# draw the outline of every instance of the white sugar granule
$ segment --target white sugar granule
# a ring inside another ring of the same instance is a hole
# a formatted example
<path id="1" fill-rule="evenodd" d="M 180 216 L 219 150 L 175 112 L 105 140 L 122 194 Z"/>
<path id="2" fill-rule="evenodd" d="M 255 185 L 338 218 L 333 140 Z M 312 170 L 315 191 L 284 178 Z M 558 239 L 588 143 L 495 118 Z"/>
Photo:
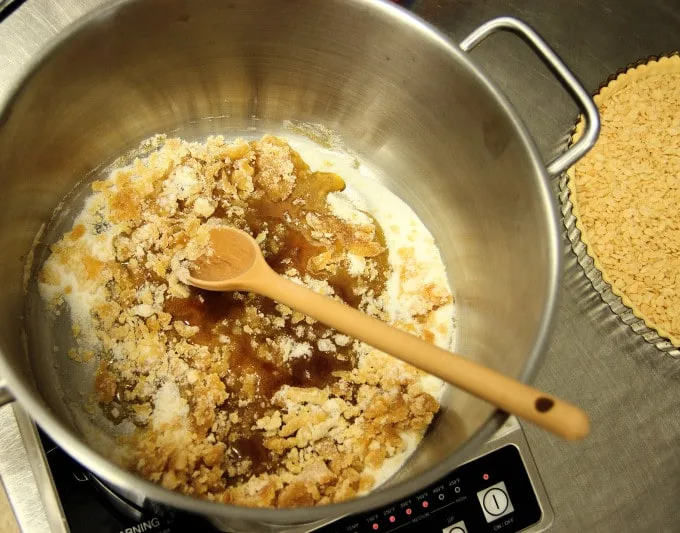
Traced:
<path id="1" fill-rule="evenodd" d="M 335 193 L 329 193 L 327 201 L 332 213 L 339 218 L 353 224 L 369 224 L 372 222 L 369 216 L 357 209 L 348 197 Z"/>
<path id="2" fill-rule="evenodd" d="M 188 422 L 189 410 L 189 406 L 186 400 L 181 397 L 178 387 L 173 381 L 166 381 L 158 390 L 155 395 L 154 402 L 154 410 L 151 416 L 151 420 L 154 427 L 159 429 L 167 425 L 185 426 Z"/>
<path id="3" fill-rule="evenodd" d="M 320 339 L 317 343 L 317 345 L 320 351 L 325 352 L 336 352 L 337 350 L 336 346 L 333 343 L 333 342 L 328 339 Z"/>
<path id="4" fill-rule="evenodd" d="M 298 342 L 288 336 L 284 336 L 279 340 L 278 344 L 284 362 L 288 362 L 303 357 L 310 357 L 312 354 L 312 348 L 310 344 L 305 342 Z"/>
<path id="5" fill-rule="evenodd" d="M 348 270 L 349 274 L 353 276 L 358 276 L 365 272 L 366 266 L 366 260 L 365 258 L 352 253 L 348 253 L 346 254 L 348 265 Z"/>

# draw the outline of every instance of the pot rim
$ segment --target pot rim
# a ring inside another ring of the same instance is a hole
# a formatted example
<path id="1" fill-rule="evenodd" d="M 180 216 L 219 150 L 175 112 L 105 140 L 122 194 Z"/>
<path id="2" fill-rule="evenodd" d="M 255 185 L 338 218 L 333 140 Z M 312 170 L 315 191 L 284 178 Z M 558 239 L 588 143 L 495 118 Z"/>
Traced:
<path id="1" fill-rule="evenodd" d="M 430 485 L 460 465 L 494 433 L 503 425 L 509 415 L 499 410 L 494 411 L 476 432 L 461 444 L 447 459 L 412 478 L 347 501 L 320 506 L 289 509 L 246 507 L 200 499 L 167 489 L 127 471 L 94 450 L 72 430 L 61 423 L 42 400 L 32 393 L 10 366 L 0 351 L 0 372 L 14 397 L 30 416 L 55 442 L 80 463 L 99 477 L 116 487 L 133 492 L 140 492 L 153 501 L 186 511 L 203 515 L 282 525 L 302 524 L 366 511 L 400 500 Z M 560 253 L 557 208 L 549 188 L 549 178 L 537 148 L 523 123 L 505 96 L 496 86 L 450 38 L 427 22 L 389 0 L 342 0 L 369 9 L 382 11 L 434 43 L 464 65 L 470 76 L 474 76 L 509 117 L 520 140 L 530 157 L 536 173 L 541 176 L 539 187 L 548 211 L 547 218 L 551 226 L 549 233 L 550 269 L 546 302 L 534 346 L 518 378 L 522 382 L 530 382 L 537 374 L 539 361 L 545 350 L 556 310 L 563 261 Z M 0 104 L 0 126 L 11 109 L 13 102 L 40 67 L 70 38 L 94 21 L 108 17 L 126 5 L 145 0 L 114 0 L 90 11 L 59 32 L 29 60 L 13 83 Z"/>

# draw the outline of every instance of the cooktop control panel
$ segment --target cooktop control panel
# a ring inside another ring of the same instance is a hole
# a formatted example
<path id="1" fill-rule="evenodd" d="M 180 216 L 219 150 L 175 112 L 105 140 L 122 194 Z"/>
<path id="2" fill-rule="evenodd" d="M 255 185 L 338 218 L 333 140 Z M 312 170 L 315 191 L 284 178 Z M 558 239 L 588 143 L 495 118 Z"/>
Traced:
<path id="1" fill-rule="evenodd" d="M 452 533 L 542 533 L 551 527 L 554 518 L 553 511 L 523 431 L 515 418 L 511 417 L 480 449 L 478 455 L 423 491 L 379 509 L 361 514 L 344 516 L 338 519 L 285 528 L 286 533 L 381 533 L 385 532 Z M 187 531 L 216 532 L 220 530 L 205 518 L 170 509 L 156 509 L 160 514 L 154 515 L 123 499 L 67 455 L 45 435 L 38 431 L 44 448 L 50 471 L 64 514 L 61 520 L 66 520 L 72 533 L 128 533 L 135 532 L 156 533 L 183 533 Z"/>
<path id="2" fill-rule="evenodd" d="M 389 533 L 397 531 L 401 533 L 417 532 L 448 533 L 513 533 L 522 531 L 542 521 L 543 513 L 519 448 L 514 444 L 506 444 L 463 465 L 425 491 L 381 509 L 359 515 L 345 517 L 316 531 L 320 533 L 351 533 L 368 532 Z"/>

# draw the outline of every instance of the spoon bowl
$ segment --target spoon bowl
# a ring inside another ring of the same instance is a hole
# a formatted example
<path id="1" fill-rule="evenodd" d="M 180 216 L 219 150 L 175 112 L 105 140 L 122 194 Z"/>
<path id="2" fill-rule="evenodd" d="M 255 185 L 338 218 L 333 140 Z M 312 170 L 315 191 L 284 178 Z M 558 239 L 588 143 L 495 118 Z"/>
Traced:
<path id="1" fill-rule="evenodd" d="M 257 243 L 250 235 L 239 229 L 228 227 L 221 227 L 210 231 L 210 249 L 208 254 L 201 257 L 199 261 L 195 262 L 190 269 L 189 283 L 193 286 L 207 290 L 218 291 L 242 290 L 240 282 L 247 283 L 244 288 L 248 289 L 249 273 L 254 269 L 268 267 Z"/>

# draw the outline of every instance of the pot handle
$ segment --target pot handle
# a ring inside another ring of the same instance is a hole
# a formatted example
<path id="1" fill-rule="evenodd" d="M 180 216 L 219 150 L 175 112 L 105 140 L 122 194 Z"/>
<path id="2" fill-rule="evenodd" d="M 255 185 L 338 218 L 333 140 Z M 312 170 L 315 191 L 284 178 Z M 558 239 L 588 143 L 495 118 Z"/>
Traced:
<path id="1" fill-rule="evenodd" d="M 0 407 L 5 405 L 14 401 L 14 397 L 11 395 L 4 379 L 0 378 Z"/>
<path id="2" fill-rule="evenodd" d="M 525 23 L 513 17 L 500 17 L 491 20 L 479 27 L 470 34 L 459 45 L 464 52 L 469 52 L 490 35 L 499 31 L 508 31 L 516 34 L 522 38 L 543 61 L 549 66 L 560 82 L 565 88 L 584 114 L 585 120 L 585 126 L 583 135 L 563 153 L 547 164 L 547 172 L 552 176 L 560 175 L 580 159 L 592 148 L 598 137 L 600 129 L 599 113 L 591 97 L 565 64 L 535 30 Z"/>

